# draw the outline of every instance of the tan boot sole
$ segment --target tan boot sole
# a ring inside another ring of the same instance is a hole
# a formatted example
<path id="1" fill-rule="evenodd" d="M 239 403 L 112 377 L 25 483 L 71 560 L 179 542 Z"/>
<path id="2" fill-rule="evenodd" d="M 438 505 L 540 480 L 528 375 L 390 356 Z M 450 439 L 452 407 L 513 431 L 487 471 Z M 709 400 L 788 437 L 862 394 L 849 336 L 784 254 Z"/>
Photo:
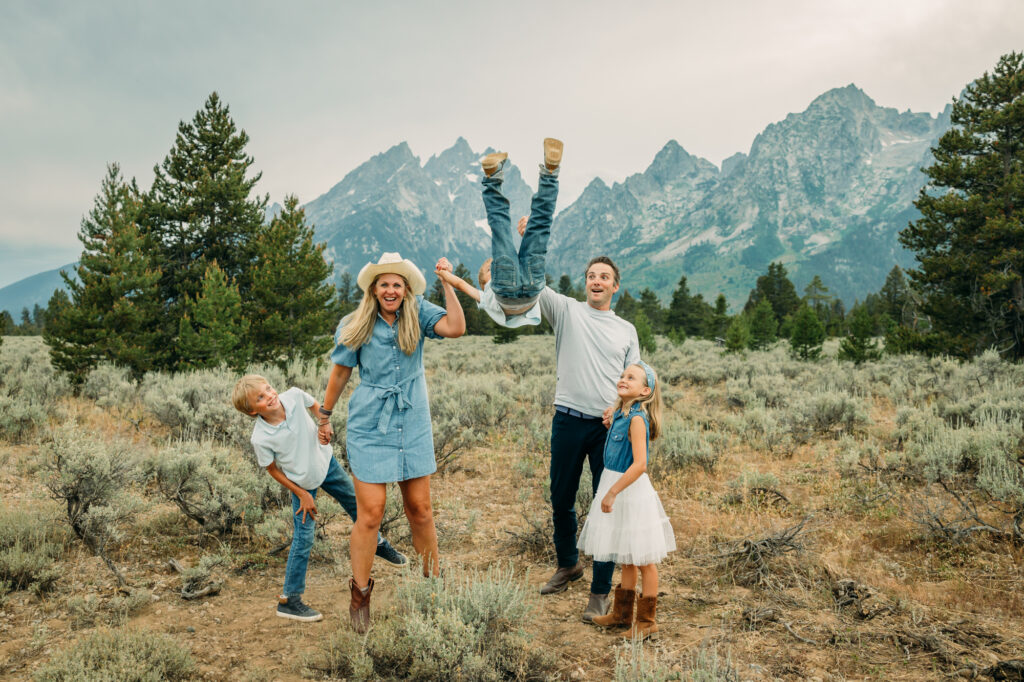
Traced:
<path id="1" fill-rule="evenodd" d="M 544 138 L 544 156 L 545 164 L 549 170 L 553 170 L 558 167 L 562 159 L 563 149 L 563 142 L 554 138 Z"/>
<path id="2" fill-rule="evenodd" d="M 494 174 L 501 164 L 508 156 L 508 154 L 503 152 L 496 152 L 487 155 L 481 159 L 481 166 L 485 173 L 488 177 Z"/>

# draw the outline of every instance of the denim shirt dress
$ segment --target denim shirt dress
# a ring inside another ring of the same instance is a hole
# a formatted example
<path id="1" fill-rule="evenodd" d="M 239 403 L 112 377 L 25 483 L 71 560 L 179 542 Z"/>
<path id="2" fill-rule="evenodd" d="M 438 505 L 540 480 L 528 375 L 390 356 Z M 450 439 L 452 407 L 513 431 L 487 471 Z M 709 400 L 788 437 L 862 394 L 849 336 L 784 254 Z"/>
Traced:
<path id="1" fill-rule="evenodd" d="M 603 459 L 605 468 L 623 474 L 633 462 L 632 446 L 629 437 L 629 429 L 633 416 L 639 416 L 644 420 L 646 441 L 649 455 L 649 435 L 650 431 L 648 417 L 641 407 L 634 403 L 626 416 L 619 410 L 614 413 L 606 440 Z"/>
<path id="2" fill-rule="evenodd" d="M 348 458 L 354 476 L 362 482 L 379 483 L 402 481 L 429 475 L 436 471 L 428 397 L 423 366 L 423 337 L 442 338 L 434 332 L 434 325 L 446 314 L 446 310 L 417 296 L 421 337 L 413 355 L 406 355 L 397 343 L 398 317 L 392 326 L 378 315 L 371 337 L 362 347 L 354 350 L 337 342 L 343 323 L 338 326 L 335 336 L 336 346 L 330 356 L 333 364 L 359 368 L 360 382 L 349 399 L 346 438 Z"/>

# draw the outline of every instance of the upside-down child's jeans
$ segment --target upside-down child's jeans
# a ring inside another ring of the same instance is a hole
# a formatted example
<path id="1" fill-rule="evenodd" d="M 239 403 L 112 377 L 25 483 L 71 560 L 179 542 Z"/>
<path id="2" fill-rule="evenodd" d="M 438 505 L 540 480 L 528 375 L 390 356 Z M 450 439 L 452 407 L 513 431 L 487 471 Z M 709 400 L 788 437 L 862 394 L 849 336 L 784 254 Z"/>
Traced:
<path id="1" fill-rule="evenodd" d="M 501 190 L 506 160 L 494 175 L 483 179 L 483 200 L 492 237 L 492 274 L 491 287 L 499 303 L 517 305 L 537 297 L 546 285 L 545 272 L 546 253 L 558 191 L 558 170 L 551 172 L 542 163 L 538 183 L 538 189 L 532 199 L 530 216 L 518 253 L 514 248 L 509 202 Z"/>

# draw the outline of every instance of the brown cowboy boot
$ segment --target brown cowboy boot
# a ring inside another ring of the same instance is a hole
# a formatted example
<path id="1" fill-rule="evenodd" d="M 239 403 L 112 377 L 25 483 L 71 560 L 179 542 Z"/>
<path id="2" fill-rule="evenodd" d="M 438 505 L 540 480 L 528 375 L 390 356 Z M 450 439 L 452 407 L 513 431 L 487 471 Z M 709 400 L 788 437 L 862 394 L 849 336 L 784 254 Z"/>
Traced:
<path id="1" fill-rule="evenodd" d="M 365 633 L 369 627 L 370 619 L 369 605 L 374 583 L 372 577 L 368 582 L 368 589 L 365 594 L 356 584 L 354 579 L 350 579 L 351 600 L 350 605 L 350 619 L 351 625 L 354 631 L 360 634 Z"/>
<path id="2" fill-rule="evenodd" d="M 657 600 L 657 596 L 651 597 L 646 597 L 640 596 L 637 600 L 636 620 L 626 638 L 631 639 L 639 637 L 642 640 L 657 639 L 658 627 L 655 621 Z"/>
<path id="3" fill-rule="evenodd" d="M 621 584 L 614 589 L 612 608 L 607 615 L 597 616 L 592 619 L 594 625 L 604 628 L 613 628 L 630 627 L 633 620 L 633 610 L 636 591 L 632 589 L 622 589 Z"/>

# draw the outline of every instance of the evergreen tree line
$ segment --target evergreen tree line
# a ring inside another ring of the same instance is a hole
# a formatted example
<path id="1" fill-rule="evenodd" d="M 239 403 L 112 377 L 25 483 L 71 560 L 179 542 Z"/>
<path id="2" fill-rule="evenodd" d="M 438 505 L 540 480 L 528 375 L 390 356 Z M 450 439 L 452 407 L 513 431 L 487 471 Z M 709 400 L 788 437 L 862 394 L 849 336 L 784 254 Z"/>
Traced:
<path id="1" fill-rule="evenodd" d="M 23 308 L 19 317 L 20 322 L 16 322 L 9 312 L 5 310 L 0 310 L 0 336 L 37 336 L 41 334 L 46 322 L 47 309 L 36 304 L 31 311 L 26 307 Z"/>
<path id="2" fill-rule="evenodd" d="M 254 361 L 285 365 L 293 359 L 323 357 L 343 304 L 330 280 L 334 268 L 323 259 L 323 245 L 313 244 L 313 233 L 295 196 L 286 197 L 283 210 L 269 222 L 264 221 L 268 197 L 252 193 L 261 173 L 252 172 L 253 159 L 244 152 L 249 136 L 235 126 L 227 105 L 213 92 L 190 122 L 180 122 L 172 149 L 154 170 L 155 180 L 147 192 L 123 177 L 117 164 L 110 164 L 92 209 L 83 220 L 78 236 L 83 246 L 76 278 L 63 275 L 69 293 L 58 289 L 49 301 L 43 331 L 55 365 L 80 381 L 97 363 L 106 361 L 130 368 L 137 377 L 150 370 L 184 370 L 225 364 L 240 369 Z"/>

